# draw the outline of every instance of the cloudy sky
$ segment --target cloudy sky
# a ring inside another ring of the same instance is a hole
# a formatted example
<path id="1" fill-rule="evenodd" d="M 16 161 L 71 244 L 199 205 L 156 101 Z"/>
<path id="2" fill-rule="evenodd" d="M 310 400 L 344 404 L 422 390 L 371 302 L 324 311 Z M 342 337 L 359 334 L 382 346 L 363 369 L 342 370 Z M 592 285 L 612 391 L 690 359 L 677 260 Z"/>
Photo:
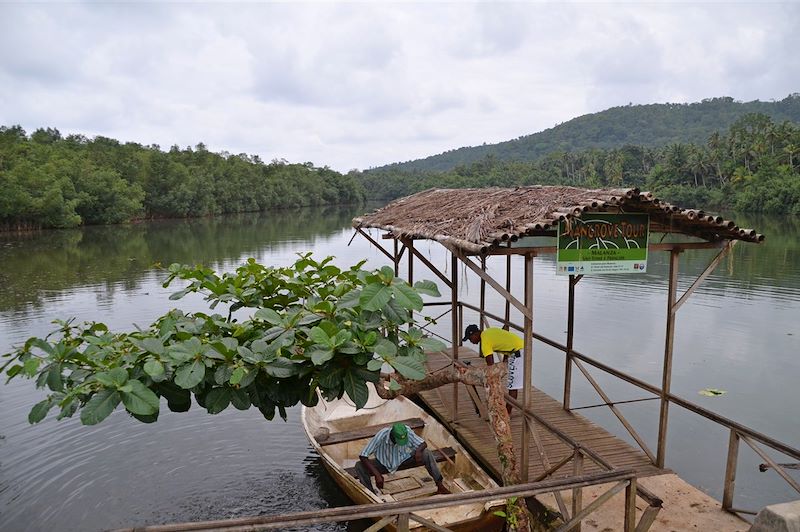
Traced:
<path id="1" fill-rule="evenodd" d="M 493 143 L 540 131 L 580 115 L 630 103 L 691 102 L 715 96 L 731 96 L 740 101 L 781 99 L 800 88 L 800 3 L 621 3 L 451 2 L 447 3 L 395 2 L 239 3 L 225 2 L 0 2 L 0 125 L 21 124 L 29 133 L 39 127 L 55 127 L 65 134 L 103 135 L 126 141 L 183 147 L 203 142 L 213 151 L 256 154 L 267 160 L 309 161 L 342 171 L 419 158 L 462 146 Z"/>

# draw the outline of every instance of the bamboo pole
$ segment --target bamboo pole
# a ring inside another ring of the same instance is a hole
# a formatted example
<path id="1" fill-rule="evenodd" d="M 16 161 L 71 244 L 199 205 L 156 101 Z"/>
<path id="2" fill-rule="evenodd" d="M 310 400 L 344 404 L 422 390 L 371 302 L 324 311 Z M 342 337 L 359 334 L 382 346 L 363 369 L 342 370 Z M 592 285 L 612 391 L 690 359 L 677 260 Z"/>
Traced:
<path id="1" fill-rule="evenodd" d="M 485 280 L 481 277 L 480 286 L 480 317 L 479 321 L 481 329 L 485 328 L 488 324 L 488 321 L 485 316 L 486 288 L 486 284 Z M 486 257 L 481 257 L 481 269 L 486 273 Z"/>
<path id="2" fill-rule="evenodd" d="M 668 291 L 666 329 L 664 359 L 662 377 L 661 398 L 656 466 L 660 468 L 664 467 L 665 463 L 666 443 L 668 423 L 669 403 L 669 398 L 671 382 L 675 321 L 676 311 L 675 307 L 680 250 L 673 249 L 670 253 L 670 265 Z"/>
<path id="3" fill-rule="evenodd" d="M 576 515 L 581 512 L 583 501 L 582 502 L 583 488 L 577 487 L 572 489 L 572 515 Z M 583 473 L 583 455 L 579 447 L 576 447 L 573 453 L 573 476 L 580 477 Z M 581 532 L 581 523 L 579 522 L 572 530 L 572 532 Z"/>
<path id="4" fill-rule="evenodd" d="M 635 532 L 636 522 L 636 504 L 635 506 L 637 485 L 636 478 L 631 478 L 626 489 L 625 498 L 624 527 L 624 532 Z"/>
<path id="5" fill-rule="evenodd" d="M 564 410 L 570 410 L 570 406 L 572 366 L 572 352 L 574 333 L 575 290 L 575 286 L 582 276 L 569 275 L 568 298 L 567 336 L 566 344 L 568 350 L 566 350 L 564 391 L 563 404 Z"/>
<path id="6" fill-rule="evenodd" d="M 395 277 L 399 277 L 399 263 L 400 257 L 398 251 L 398 242 L 397 238 L 393 238 L 393 250 L 394 258 L 393 256 L 394 269 L 394 273 Z"/>
<path id="7" fill-rule="evenodd" d="M 531 406 L 532 355 L 533 307 L 533 254 L 525 254 L 525 273 L 524 293 L 525 306 L 529 312 L 525 315 L 524 324 L 524 350 L 523 359 L 524 367 L 523 374 L 524 382 L 522 392 L 522 403 L 527 411 Z M 528 473 L 530 457 L 530 441 L 527 416 L 523 416 L 523 426 L 521 442 L 521 455 L 520 460 L 522 464 L 521 479 L 525 483 L 528 479 Z"/>
<path id="8" fill-rule="evenodd" d="M 506 258 L 506 280 L 505 287 L 506 291 L 510 293 L 511 289 L 511 274 L 512 258 L 510 254 Z M 510 314 L 510 302 L 506 298 L 505 303 L 505 314 L 504 329 L 509 330 Z M 510 243 L 509 246 L 510 249 Z"/>
<path id="9" fill-rule="evenodd" d="M 726 464 L 726 468 L 723 492 L 722 505 L 722 509 L 730 511 L 733 503 L 735 488 L 735 483 L 738 460 L 739 434 L 733 429 L 730 430 L 729 443 Z"/>
<path id="10" fill-rule="evenodd" d="M 455 253 L 451 253 L 451 298 L 452 312 L 451 316 L 452 344 L 452 356 L 454 363 L 458 360 L 458 351 L 461 336 L 459 331 L 458 306 L 458 258 Z M 458 415 L 458 383 L 454 382 L 452 386 L 452 398 L 453 402 L 452 411 L 452 422 L 455 423 Z"/>

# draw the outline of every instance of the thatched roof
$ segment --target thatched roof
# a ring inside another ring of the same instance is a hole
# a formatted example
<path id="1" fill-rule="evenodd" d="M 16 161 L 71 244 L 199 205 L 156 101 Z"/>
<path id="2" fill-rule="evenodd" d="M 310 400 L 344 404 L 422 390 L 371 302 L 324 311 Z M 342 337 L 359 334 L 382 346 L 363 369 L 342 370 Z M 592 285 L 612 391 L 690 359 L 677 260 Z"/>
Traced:
<path id="1" fill-rule="evenodd" d="M 698 209 L 682 209 L 638 189 L 585 189 L 562 186 L 530 186 L 512 188 L 432 189 L 399 199 L 372 213 L 353 219 L 353 227 L 378 228 L 389 231 L 396 237 L 432 239 L 461 249 L 468 253 L 485 253 L 507 240 L 515 240 L 523 236 L 552 235 L 560 220 L 578 218 L 585 212 L 638 212 L 650 214 L 652 232 L 680 233 L 701 238 L 708 241 L 733 240 L 760 242 L 765 237 L 750 229 L 741 229 L 732 221 L 709 215 Z"/>

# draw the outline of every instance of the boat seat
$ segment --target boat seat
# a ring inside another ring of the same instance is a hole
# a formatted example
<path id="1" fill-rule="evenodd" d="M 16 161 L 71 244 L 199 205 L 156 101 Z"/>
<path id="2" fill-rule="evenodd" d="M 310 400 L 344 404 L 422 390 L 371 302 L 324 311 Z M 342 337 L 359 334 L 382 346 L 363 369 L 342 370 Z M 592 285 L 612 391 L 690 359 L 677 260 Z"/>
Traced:
<path id="1" fill-rule="evenodd" d="M 315 437 L 320 446 L 324 446 L 363 439 L 370 438 L 376 434 L 381 429 L 392 426 L 395 422 L 372 425 L 353 430 L 333 433 L 331 433 L 324 437 L 320 435 Z M 424 428 L 425 424 L 421 418 L 410 418 L 398 421 L 404 423 L 412 429 Z"/>
<path id="2" fill-rule="evenodd" d="M 436 462 L 452 461 L 455 458 L 456 452 L 452 447 L 445 447 L 443 448 L 431 451 Z M 412 463 L 408 464 L 404 463 L 398 470 L 399 471 L 416 467 L 422 467 Z M 348 473 L 357 478 L 355 467 L 350 467 L 345 469 Z"/>

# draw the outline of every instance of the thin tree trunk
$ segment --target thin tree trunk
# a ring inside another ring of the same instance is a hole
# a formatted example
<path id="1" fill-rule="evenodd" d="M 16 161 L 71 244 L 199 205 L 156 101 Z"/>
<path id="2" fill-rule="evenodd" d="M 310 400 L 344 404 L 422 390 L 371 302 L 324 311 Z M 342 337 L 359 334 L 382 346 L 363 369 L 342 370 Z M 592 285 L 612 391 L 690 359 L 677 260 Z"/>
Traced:
<path id="1" fill-rule="evenodd" d="M 510 418 L 506 409 L 505 397 L 507 377 L 507 364 L 499 363 L 483 368 L 468 366 L 449 366 L 421 380 L 408 380 L 397 374 L 382 377 L 382 381 L 376 388 L 378 395 L 386 399 L 392 399 L 400 395 L 406 396 L 456 382 L 484 387 L 487 395 L 489 421 L 496 443 L 502 478 L 504 485 L 514 485 L 521 481 L 514 448 Z M 508 500 L 506 512 L 509 531 L 514 532 L 545 530 L 534 523 L 527 509 L 524 498 L 512 500 Z M 381 384 L 386 384 L 389 378 L 395 380 L 401 387 L 397 390 L 391 390 Z"/>

